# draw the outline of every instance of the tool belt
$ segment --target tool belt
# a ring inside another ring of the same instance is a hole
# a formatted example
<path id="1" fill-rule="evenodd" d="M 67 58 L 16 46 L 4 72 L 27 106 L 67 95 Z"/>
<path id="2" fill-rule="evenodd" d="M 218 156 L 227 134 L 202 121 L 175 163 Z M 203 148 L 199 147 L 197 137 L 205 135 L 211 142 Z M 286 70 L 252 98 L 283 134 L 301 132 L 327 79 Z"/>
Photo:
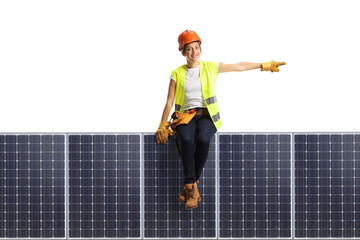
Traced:
<path id="1" fill-rule="evenodd" d="M 170 126 L 172 130 L 176 130 L 175 129 L 178 125 L 187 124 L 190 122 L 195 115 L 209 115 L 207 108 L 193 108 L 195 109 L 191 109 L 180 112 L 174 112 L 171 117 L 172 118 L 172 122 Z"/>

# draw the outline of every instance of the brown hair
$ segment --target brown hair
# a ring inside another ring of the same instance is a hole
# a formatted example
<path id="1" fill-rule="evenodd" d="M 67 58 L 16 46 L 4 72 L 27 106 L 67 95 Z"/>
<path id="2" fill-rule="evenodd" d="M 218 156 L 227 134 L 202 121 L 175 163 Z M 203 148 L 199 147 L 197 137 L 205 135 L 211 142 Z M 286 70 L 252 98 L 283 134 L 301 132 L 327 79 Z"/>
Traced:
<path id="1" fill-rule="evenodd" d="M 184 45 L 183 46 L 181 50 L 182 55 L 184 56 L 186 47 L 189 43 L 188 43 Z M 198 40 L 193 42 L 198 42 L 200 49 L 200 51 L 202 51 L 201 46 L 200 40 L 199 42 Z M 190 43 L 192 43 L 191 41 Z"/>

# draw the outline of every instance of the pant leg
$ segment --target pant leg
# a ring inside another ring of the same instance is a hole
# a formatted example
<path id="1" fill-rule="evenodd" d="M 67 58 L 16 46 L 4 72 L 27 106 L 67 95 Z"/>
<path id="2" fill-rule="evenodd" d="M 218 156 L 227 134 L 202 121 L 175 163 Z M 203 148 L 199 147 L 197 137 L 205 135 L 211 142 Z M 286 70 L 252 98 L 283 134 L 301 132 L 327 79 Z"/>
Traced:
<path id="1" fill-rule="evenodd" d="M 209 147 L 210 147 L 210 143 L 213 137 L 217 130 L 210 117 L 210 116 L 206 115 L 202 116 L 197 120 L 196 125 L 196 145 L 194 157 L 195 158 L 196 180 L 199 180 L 200 177 L 205 164 L 208 157 Z"/>
<path id="2" fill-rule="evenodd" d="M 196 116 L 187 124 L 185 125 L 180 125 L 176 127 L 176 134 L 178 138 L 181 152 L 181 157 L 183 165 L 183 169 L 185 178 L 184 183 L 186 184 L 190 183 L 194 183 L 196 180 L 196 170 L 194 156 L 195 144 Z"/>

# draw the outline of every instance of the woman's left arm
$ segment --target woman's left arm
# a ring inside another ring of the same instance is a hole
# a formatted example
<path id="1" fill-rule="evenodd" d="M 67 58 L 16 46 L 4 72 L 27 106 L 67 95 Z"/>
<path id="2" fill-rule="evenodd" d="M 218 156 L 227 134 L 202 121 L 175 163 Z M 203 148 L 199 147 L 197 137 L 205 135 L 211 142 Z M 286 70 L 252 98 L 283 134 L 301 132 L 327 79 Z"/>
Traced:
<path id="1" fill-rule="evenodd" d="M 270 70 L 272 72 L 277 72 L 279 71 L 278 67 L 286 64 L 285 62 L 281 62 L 269 61 L 271 62 L 263 63 L 259 63 L 243 62 L 232 64 L 219 63 L 219 68 L 218 73 L 221 73 L 235 71 L 243 71 L 255 69 L 261 68 L 261 71 L 266 71 Z"/>

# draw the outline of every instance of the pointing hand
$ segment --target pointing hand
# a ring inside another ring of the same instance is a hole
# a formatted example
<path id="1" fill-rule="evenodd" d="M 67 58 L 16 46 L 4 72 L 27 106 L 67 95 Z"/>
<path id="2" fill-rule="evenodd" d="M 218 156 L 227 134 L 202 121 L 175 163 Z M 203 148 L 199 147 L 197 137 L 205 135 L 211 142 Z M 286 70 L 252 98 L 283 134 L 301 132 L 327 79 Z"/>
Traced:
<path id="1" fill-rule="evenodd" d="M 287 63 L 285 62 L 278 62 L 271 60 L 270 62 L 262 63 L 261 64 L 262 66 L 261 71 L 268 71 L 270 70 L 272 72 L 279 72 L 279 68 L 278 67 L 282 65 L 284 65 Z"/>

